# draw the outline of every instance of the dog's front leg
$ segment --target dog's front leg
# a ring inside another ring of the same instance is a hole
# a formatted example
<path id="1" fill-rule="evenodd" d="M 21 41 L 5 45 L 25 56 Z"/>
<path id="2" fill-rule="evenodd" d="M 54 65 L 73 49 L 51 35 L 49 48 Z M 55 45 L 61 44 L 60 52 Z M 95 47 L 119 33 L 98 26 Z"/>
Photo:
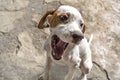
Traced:
<path id="1" fill-rule="evenodd" d="M 51 66 L 52 61 L 50 57 L 47 56 L 47 60 L 45 68 L 44 80 L 49 80 L 49 73 Z"/>
<path id="2" fill-rule="evenodd" d="M 65 80 L 72 80 L 73 78 L 74 73 L 76 69 L 75 67 L 69 67 L 69 69 L 67 75 L 65 76 Z"/>

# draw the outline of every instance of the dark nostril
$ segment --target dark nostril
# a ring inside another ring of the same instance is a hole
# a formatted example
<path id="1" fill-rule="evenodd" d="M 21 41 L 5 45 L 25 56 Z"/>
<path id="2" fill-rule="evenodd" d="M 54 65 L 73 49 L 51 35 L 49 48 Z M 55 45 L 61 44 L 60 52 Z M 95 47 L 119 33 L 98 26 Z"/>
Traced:
<path id="1" fill-rule="evenodd" d="M 75 34 L 72 35 L 72 36 L 74 40 L 80 40 L 84 38 L 83 35 Z"/>

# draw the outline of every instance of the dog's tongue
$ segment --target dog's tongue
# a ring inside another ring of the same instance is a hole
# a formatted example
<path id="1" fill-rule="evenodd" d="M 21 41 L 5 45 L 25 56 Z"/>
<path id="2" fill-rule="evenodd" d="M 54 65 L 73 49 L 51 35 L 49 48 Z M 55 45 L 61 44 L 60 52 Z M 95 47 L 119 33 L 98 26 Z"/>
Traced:
<path id="1" fill-rule="evenodd" d="M 65 43 L 66 42 L 61 41 L 60 39 L 59 41 L 56 45 L 56 47 L 64 47 Z"/>

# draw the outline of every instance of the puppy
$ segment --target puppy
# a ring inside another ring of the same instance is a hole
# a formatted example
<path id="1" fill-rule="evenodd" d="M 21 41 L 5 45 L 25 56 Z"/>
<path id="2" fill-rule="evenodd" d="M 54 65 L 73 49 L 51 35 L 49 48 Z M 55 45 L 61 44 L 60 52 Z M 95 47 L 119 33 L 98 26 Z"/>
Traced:
<path id="1" fill-rule="evenodd" d="M 91 69 L 93 64 L 92 63 L 92 59 L 91 54 L 90 45 L 92 38 L 92 36 L 89 41 L 88 43 L 87 41 L 84 34 L 85 30 L 85 26 L 84 21 L 80 13 L 76 8 L 67 5 L 63 5 L 59 7 L 60 8 L 50 10 L 46 12 L 46 13 L 41 19 L 38 26 L 41 29 L 48 27 L 50 28 L 50 33 L 49 37 L 46 41 L 44 47 L 47 53 L 47 62 L 45 71 L 45 75 L 44 79 L 47 80 L 49 80 L 49 72 L 51 64 L 51 62 L 55 62 L 59 64 L 66 65 L 68 68 L 69 69 L 67 74 L 64 79 L 65 80 L 72 80 L 74 76 L 73 76 L 75 71 L 78 69 L 80 69 L 82 73 L 81 76 L 81 80 L 87 80 L 86 74 L 88 74 L 89 73 Z"/>

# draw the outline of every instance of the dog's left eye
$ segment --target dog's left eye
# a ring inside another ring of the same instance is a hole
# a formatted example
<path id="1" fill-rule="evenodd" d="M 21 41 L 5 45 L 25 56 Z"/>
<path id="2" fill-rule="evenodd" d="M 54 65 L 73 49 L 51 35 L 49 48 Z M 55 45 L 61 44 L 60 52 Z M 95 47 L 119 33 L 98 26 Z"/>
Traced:
<path id="1" fill-rule="evenodd" d="M 82 23 L 80 23 L 80 27 L 81 27 L 85 24 Z"/>
<path id="2" fill-rule="evenodd" d="M 60 18 L 60 20 L 64 21 L 68 20 L 68 16 L 66 15 L 62 15 L 58 18 Z"/>

